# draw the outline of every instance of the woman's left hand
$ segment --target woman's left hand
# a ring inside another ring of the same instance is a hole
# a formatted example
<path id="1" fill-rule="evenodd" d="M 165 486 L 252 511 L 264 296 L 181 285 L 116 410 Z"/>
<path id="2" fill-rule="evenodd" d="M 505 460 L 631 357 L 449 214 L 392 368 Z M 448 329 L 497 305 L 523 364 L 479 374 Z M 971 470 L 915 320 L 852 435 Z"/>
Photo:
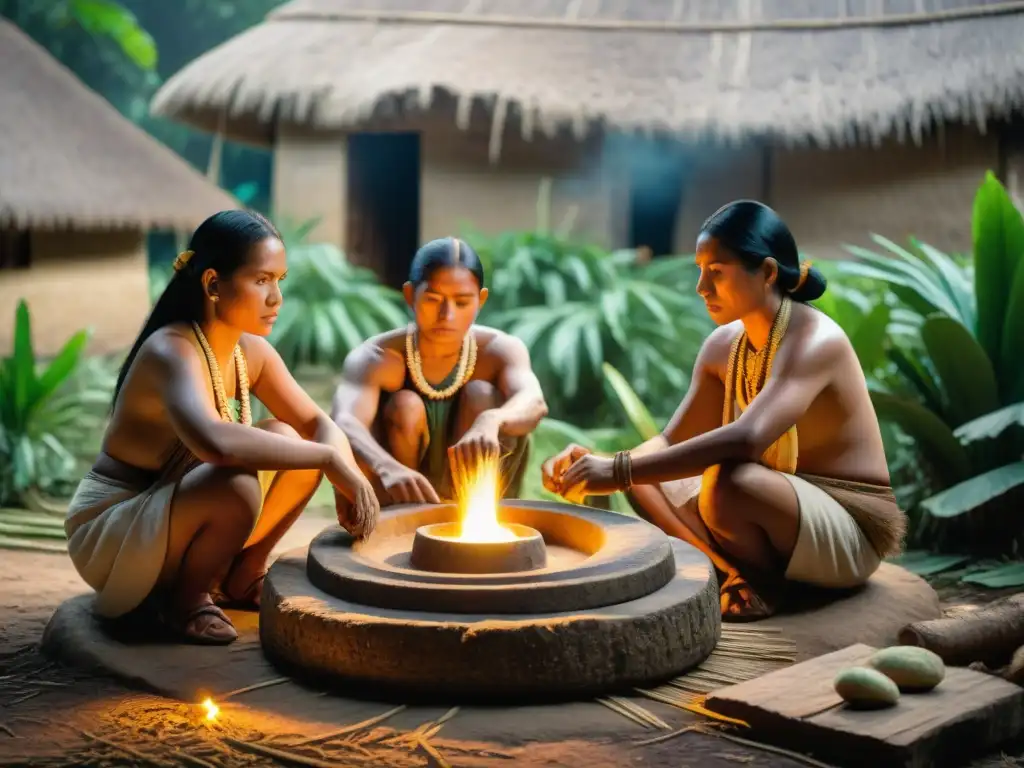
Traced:
<path id="1" fill-rule="evenodd" d="M 561 481 L 561 491 L 563 495 L 569 493 L 587 495 L 609 495 L 620 490 L 614 478 L 613 459 L 605 458 L 590 454 L 582 457 L 573 463 L 566 472 Z"/>

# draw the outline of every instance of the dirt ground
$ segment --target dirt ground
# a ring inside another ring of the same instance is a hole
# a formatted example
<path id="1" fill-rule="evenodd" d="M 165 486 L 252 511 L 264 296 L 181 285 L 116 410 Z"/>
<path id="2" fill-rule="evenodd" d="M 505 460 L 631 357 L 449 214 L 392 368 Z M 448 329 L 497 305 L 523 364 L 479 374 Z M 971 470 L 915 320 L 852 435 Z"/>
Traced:
<path id="1" fill-rule="evenodd" d="M 268 714 L 237 702 L 224 703 L 226 716 L 210 724 L 196 706 L 135 691 L 111 681 L 59 667 L 40 655 L 35 647 L 51 614 L 64 599 L 88 591 L 64 555 L 0 550 L 0 766 L 160 766 L 187 765 L 208 768 L 219 766 L 305 765 L 320 768 L 327 766 L 562 766 L 577 768 L 612 766 L 734 767 L 738 764 L 777 768 L 809 764 L 760 748 L 727 740 L 718 729 L 700 723 L 696 717 L 674 709 L 672 725 L 684 731 L 654 743 L 643 743 L 658 735 L 639 729 L 635 739 L 604 738 L 601 725 L 595 720 L 592 740 L 567 742 L 522 741 L 509 745 L 444 739 L 438 720 L 423 725 L 430 742 L 424 747 L 415 729 L 397 730 L 384 720 L 325 740 L 324 726 Z M 949 612 L 965 610 L 1006 593 L 958 588 L 939 591 Z M 279 551 L 305 545 L 328 521 L 328 517 L 311 509 L 290 532 Z M 1024 765 L 1024 743 L 975 763 L 976 768 Z"/>

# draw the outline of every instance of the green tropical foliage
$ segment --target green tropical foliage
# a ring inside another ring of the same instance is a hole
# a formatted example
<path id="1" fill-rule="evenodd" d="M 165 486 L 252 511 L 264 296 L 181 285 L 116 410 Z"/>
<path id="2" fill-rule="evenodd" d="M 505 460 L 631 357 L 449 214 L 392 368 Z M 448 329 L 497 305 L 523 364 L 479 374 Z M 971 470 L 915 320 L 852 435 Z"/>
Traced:
<path id="1" fill-rule="evenodd" d="M 270 339 L 289 366 L 326 364 L 338 369 L 349 351 L 371 336 L 405 324 L 408 318 L 402 296 L 399 292 L 381 284 L 372 270 L 352 265 L 338 248 L 327 243 L 290 245 L 288 277 L 281 283 L 284 302 Z"/>
<path id="2" fill-rule="evenodd" d="M 110 0 L 0 0 L 0 14 L 10 19 L 19 27 L 31 30 L 46 27 L 54 31 L 65 30 L 70 27 L 79 29 L 93 36 L 110 40 L 130 62 L 143 71 L 152 72 L 157 65 L 157 48 L 154 39 L 139 23 L 136 17 L 124 4 Z"/>
<path id="3" fill-rule="evenodd" d="M 881 420 L 898 428 L 914 447 L 921 472 L 917 479 L 921 518 L 914 533 L 916 544 L 944 547 L 959 546 L 975 552 L 1018 554 L 1022 540 L 1021 527 L 1015 516 L 1024 486 L 1024 364 L 1014 352 L 1013 333 L 1024 327 L 1024 221 L 1001 183 L 989 172 L 976 194 L 973 213 L 973 263 L 913 239 L 906 249 L 880 237 L 874 238 L 885 254 L 848 246 L 859 261 L 843 263 L 839 268 L 844 275 L 874 281 L 877 289 L 861 324 L 876 323 L 879 328 L 858 338 L 858 325 L 846 326 L 871 377 L 872 398 Z"/>
<path id="4" fill-rule="evenodd" d="M 522 494 L 524 498 L 561 500 L 543 488 L 541 477 L 541 466 L 544 461 L 560 452 L 569 444 L 575 443 L 605 455 L 632 448 L 660 433 L 658 423 L 620 372 L 605 362 L 602 366 L 604 388 L 606 395 L 625 423 L 623 427 L 582 429 L 566 422 L 550 418 L 544 419 L 534 433 L 531 456 Z M 617 493 L 609 497 L 592 497 L 587 500 L 588 505 L 605 508 L 625 514 L 634 515 L 633 509 L 623 494 Z"/>
<path id="5" fill-rule="evenodd" d="M 533 364 L 555 414 L 572 422 L 592 421 L 609 415 L 602 388 L 603 364 L 610 363 L 635 383 L 641 395 L 659 412 L 674 406 L 688 386 L 690 371 L 700 346 L 711 329 L 711 322 L 695 294 L 696 270 L 692 257 L 665 257 L 643 264 L 634 250 L 611 251 L 540 231 L 504 233 L 492 238 L 470 235 L 470 239 L 491 273 L 491 297 L 481 315 L 481 322 L 504 330 L 522 339 L 530 350 Z"/>
<path id="6" fill-rule="evenodd" d="M 28 492 L 33 489 L 54 495 L 66 495 L 78 478 L 76 474 L 76 447 L 92 446 L 101 430 L 113 385 L 98 367 L 83 365 L 82 353 L 90 335 L 85 330 L 74 334 L 55 357 L 44 366 L 36 357 L 31 339 L 31 317 L 26 302 L 21 300 L 15 312 L 13 349 L 10 355 L 0 359 L 0 506 L 19 503 Z"/>

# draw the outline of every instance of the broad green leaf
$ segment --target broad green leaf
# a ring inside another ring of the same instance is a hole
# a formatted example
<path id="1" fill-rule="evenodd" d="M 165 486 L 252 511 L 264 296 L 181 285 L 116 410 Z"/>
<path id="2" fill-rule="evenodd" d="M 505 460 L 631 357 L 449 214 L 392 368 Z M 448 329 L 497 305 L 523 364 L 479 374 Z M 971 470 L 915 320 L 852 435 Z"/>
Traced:
<path id="1" fill-rule="evenodd" d="M 587 350 L 590 363 L 593 374 L 597 377 L 601 372 L 601 368 L 604 358 L 604 352 L 600 329 L 596 317 L 592 317 L 590 322 L 583 327 L 583 336 L 584 344 Z"/>
<path id="2" fill-rule="evenodd" d="M 89 340 L 89 333 L 85 331 L 79 331 L 69 339 L 49 365 L 38 381 L 38 398 L 49 398 L 61 385 L 65 383 L 74 372 L 79 363 L 82 354 Z"/>
<path id="3" fill-rule="evenodd" d="M 628 341 L 625 328 L 627 301 L 624 292 L 617 290 L 601 293 L 600 302 L 603 317 L 608 326 L 612 338 L 622 347 L 628 347 Z"/>
<path id="4" fill-rule="evenodd" d="M 118 44 L 124 53 L 141 69 L 148 71 L 154 71 L 157 61 L 157 51 L 155 42 L 147 32 L 140 27 L 134 15 L 119 3 L 112 0 L 70 0 L 69 8 L 73 16 L 86 31 L 94 35 L 108 37 Z"/>
<path id="5" fill-rule="evenodd" d="M 890 562 L 905 568 L 911 572 L 921 576 L 934 575 L 954 568 L 970 561 L 970 555 L 946 554 L 935 554 L 925 551 L 908 551 L 899 556 L 891 559 Z"/>
<path id="6" fill-rule="evenodd" d="M 1021 334 L 1024 329 L 1024 253 L 1019 253 L 1011 282 L 1001 339 L 1001 350 L 997 365 L 997 371 L 1004 401 L 1016 402 L 1024 399 L 1024 364 L 1021 357 Z"/>
<path id="7" fill-rule="evenodd" d="M 935 315 L 926 319 L 921 332 L 925 347 L 938 374 L 944 395 L 945 409 L 949 423 L 954 427 L 997 409 L 1000 403 L 996 378 L 989 358 L 967 329 L 957 320 L 940 315 Z"/>
<path id="8" fill-rule="evenodd" d="M 879 420 L 893 422 L 915 441 L 917 449 L 933 464 L 947 482 L 956 482 L 971 475 L 971 466 L 967 453 L 954 436 L 950 428 L 935 414 L 914 401 L 884 392 L 872 391 L 870 395 Z"/>
<path id="9" fill-rule="evenodd" d="M 1024 426 L 1024 402 L 1019 402 L 992 412 L 961 425 L 955 430 L 954 435 L 965 445 L 981 440 L 994 439 L 1013 426 Z"/>
<path id="10" fill-rule="evenodd" d="M 333 322 L 334 327 L 340 335 L 347 352 L 359 346 L 365 340 L 354 323 L 346 306 L 339 302 L 331 302 L 326 309 Z M 370 308 L 362 308 L 364 313 Z M 341 359 L 334 362 L 341 362 Z"/>
<path id="11" fill-rule="evenodd" d="M 961 582 L 975 584 L 995 589 L 1024 587 L 1024 562 L 1011 562 L 987 570 L 970 573 L 961 578 Z"/>
<path id="12" fill-rule="evenodd" d="M 886 359 L 886 347 L 887 331 L 890 315 L 889 306 L 879 303 L 870 311 L 852 334 L 850 340 L 856 354 L 864 370 L 871 371 L 882 365 Z"/>
<path id="13" fill-rule="evenodd" d="M 871 239 L 914 268 L 920 270 L 921 285 L 929 284 L 929 294 L 942 295 L 949 301 L 950 309 L 954 311 L 952 315 L 973 330 L 973 325 L 968 323 L 971 313 L 965 315 L 961 297 L 946 276 L 943 268 L 949 265 L 926 256 L 918 246 L 916 240 L 910 239 L 915 251 L 908 250 L 877 234 L 872 234 Z M 935 256 L 938 252 L 933 250 L 930 256 Z M 967 290 L 972 291 L 969 284 Z M 936 265 L 942 263 L 942 268 Z"/>
<path id="14" fill-rule="evenodd" d="M 898 370 L 914 388 L 916 392 L 929 410 L 937 414 L 942 412 L 944 405 L 938 385 L 924 365 L 902 347 L 894 344 L 888 350 L 888 356 Z"/>
<path id="15" fill-rule="evenodd" d="M 36 365 L 31 336 L 31 320 L 27 303 L 23 298 L 18 304 L 15 315 L 14 342 L 12 358 L 15 412 L 19 414 L 27 414 L 35 397 L 36 384 L 35 363 Z"/>
<path id="16" fill-rule="evenodd" d="M 930 245 L 913 239 L 912 243 L 930 263 L 935 271 L 941 278 L 951 298 L 960 310 L 961 319 L 965 326 L 974 334 L 976 328 L 976 313 L 974 288 L 972 279 L 965 270 L 956 263 L 949 255 L 942 252 Z"/>
<path id="17" fill-rule="evenodd" d="M 562 392 L 569 397 L 574 397 L 578 391 L 580 356 L 583 344 L 582 336 L 583 328 L 594 320 L 589 312 L 580 312 L 569 317 L 551 333 L 549 345 L 549 353 L 554 369 L 562 375 Z"/>
<path id="18" fill-rule="evenodd" d="M 922 501 L 921 506 L 935 518 L 946 518 L 955 517 L 971 511 L 1003 495 L 1018 486 L 1024 484 L 1024 462 L 1015 462 L 976 476 L 950 487 L 938 494 Z"/>
<path id="19" fill-rule="evenodd" d="M 843 272 L 881 280 L 896 286 L 901 286 L 913 292 L 936 311 L 952 316 L 957 316 L 957 309 L 948 295 L 923 266 L 911 264 L 880 256 L 866 249 L 854 246 L 845 246 L 849 252 L 859 257 L 863 263 L 844 262 L 841 267 Z"/>
<path id="20" fill-rule="evenodd" d="M 651 415 L 622 374 L 606 362 L 603 367 L 606 381 L 609 385 L 627 417 L 644 442 L 660 433 L 656 423 Z"/>
<path id="21" fill-rule="evenodd" d="M 978 323 L 977 333 L 979 341 L 991 359 L 1002 361 L 1003 335 L 1010 303 L 1011 292 L 1014 288 L 1016 267 L 1024 253 L 1024 221 L 1003 187 L 992 172 L 987 172 L 974 200 L 972 226 L 975 278 L 975 288 Z M 1019 333 L 1019 325 L 1012 332 Z"/>

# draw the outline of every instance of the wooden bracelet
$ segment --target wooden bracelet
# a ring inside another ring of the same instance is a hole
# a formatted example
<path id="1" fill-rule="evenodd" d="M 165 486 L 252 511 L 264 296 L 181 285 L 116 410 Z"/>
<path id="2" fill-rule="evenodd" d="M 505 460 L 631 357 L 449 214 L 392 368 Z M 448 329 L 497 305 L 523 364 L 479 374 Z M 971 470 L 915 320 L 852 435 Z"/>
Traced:
<path id="1" fill-rule="evenodd" d="M 632 487 L 632 469 L 631 456 L 628 451 L 620 451 L 615 454 L 613 462 L 613 479 L 617 486 L 623 491 L 628 490 Z"/>

